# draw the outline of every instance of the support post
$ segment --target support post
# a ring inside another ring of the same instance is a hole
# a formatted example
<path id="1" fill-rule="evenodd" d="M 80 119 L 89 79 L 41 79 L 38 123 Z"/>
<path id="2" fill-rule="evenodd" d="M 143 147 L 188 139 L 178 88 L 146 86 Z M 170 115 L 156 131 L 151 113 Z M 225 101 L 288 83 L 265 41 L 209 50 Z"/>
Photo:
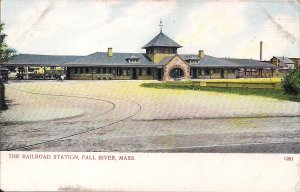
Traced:
<path id="1" fill-rule="evenodd" d="M 43 67 L 44 71 L 44 79 L 46 79 L 46 67 L 45 66 Z"/>
<path id="2" fill-rule="evenodd" d="M 94 67 L 92 67 L 92 80 L 94 80 Z"/>
<path id="3" fill-rule="evenodd" d="M 29 67 L 27 66 L 25 66 L 25 74 L 27 81 L 29 78 L 29 73 L 28 75 Z"/>
<path id="4" fill-rule="evenodd" d="M 21 72 L 22 76 L 21 78 L 23 81 L 24 77 L 24 66 L 22 66 L 22 71 Z"/>
<path id="5" fill-rule="evenodd" d="M 18 66 L 18 81 L 20 79 L 21 73 L 21 68 L 22 67 Z"/>

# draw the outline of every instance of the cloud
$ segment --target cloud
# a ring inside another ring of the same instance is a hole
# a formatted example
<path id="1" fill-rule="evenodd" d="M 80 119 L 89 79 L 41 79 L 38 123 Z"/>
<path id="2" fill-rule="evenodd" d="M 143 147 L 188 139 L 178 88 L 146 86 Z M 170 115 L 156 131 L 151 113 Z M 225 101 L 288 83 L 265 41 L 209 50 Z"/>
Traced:
<path id="1" fill-rule="evenodd" d="M 245 16 L 242 14 L 246 8 L 246 4 L 242 3 L 218 2 L 205 2 L 202 6 L 192 9 L 186 19 L 185 27 L 184 25 L 182 30 L 177 36 L 178 42 L 183 45 L 182 52 L 191 53 L 196 53 L 200 49 L 204 49 L 211 53 L 217 54 L 224 54 L 224 49 L 220 49 L 225 39 L 234 39 L 234 37 L 242 33 L 247 23 Z"/>
<path id="2" fill-rule="evenodd" d="M 92 53 L 96 51 L 106 51 L 108 47 L 113 47 L 113 52 L 142 52 L 141 47 L 159 33 L 159 21 L 161 17 L 164 25 L 163 32 L 183 46 L 178 53 L 196 53 L 202 48 L 206 54 L 220 57 L 259 58 L 259 40 L 264 42 L 264 58 L 274 55 L 291 55 L 295 57 L 299 56 L 299 15 L 289 3 L 279 12 L 272 14 L 277 9 L 271 6 L 264 12 L 259 3 L 247 2 L 193 1 L 187 4 L 180 1 L 76 1 L 65 0 L 55 1 L 31 1 L 22 1 L 17 11 L 4 12 L 6 18 L 10 18 L 5 30 L 8 35 L 7 43 L 22 53 L 57 54 L 72 54 L 83 55 Z M 11 8 L 21 1 L 4 1 L 7 5 L 11 3 Z M 271 3 L 266 5 L 274 5 Z"/>
<path id="3" fill-rule="evenodd" d="M 12 28 L 8 29 L 8 33 L 14 38 L 9 40 L 10 45 L 21 51 L 26 50 L 26 52 L 49 54 L 87 54 L 97 51 L 106 51 L 107 47 L 112 47 L 117 51 L 141 51 L 141 46 L 152 38 L 151 29 L 158 24 L 160 18 L 170 14 L 176 6 L 176 2 L 168 1 L 130 1 L 126 3 L 117 1 L 110 2 L 98 1 L 61 1 L 57 1 L 53 4 L 51 2 L 43 1 L 34 8 L 25 8 L 18 16 L 25 25 L 18 27 L 19 21 Z M 160 7 L 168 7 L 168 9 L 161 11 Z M 31 14 L 34 10 L 35 14 Z"/>
<path id="4" fill-rule="evenodd" d="M 15 23 L 8 23 L 6 29 L 7 33 L 13 38 L 9 38 L 10 42 L 13 44 L 22 43 L 22 41 L 26 40 L 26 38 L 30 37 L 32 30 L 30 30 L 40 15 L 40 14 L 37 13 L 41 13 L 46 10 L 49 5 L 49 1 L 44 0 L 46 1 L 34 1 L 30 2 L 35 5 L 31 7 L 29 3 L 28 5 L 28 1 L 22 1 L 21 4 L 25 7 L 29 5 L 26 9 L 22 8 L 23 9 L 20 9 L 16 12 L 11 11 L 12 8 L 10 7 L 3 12 L 7 14 L 6 18 L 7 17 L 9 18 L 11 17 L 16 18 L 12 21 Z M 6 0 L 4 3 L 8 3 Z M 8 13 L 12 13 L 11 15 Z"/>
<path id="5" fill-rule="evenodd" d="M 46 5 L 46 7 L 42 11 L 39 16 L 36 20 L 31 26 L 31 27 L 22 33 L 21 38 L 22 39 L 26 38 L 26 37 L 30 31 L 36 30 L 35 29 L 41 22 L 44 18 L 46 18 L 49 13 L 53 8 L 53 2 L 51 2 L 50 5 Z"/>
<path id="6" fill-rule="evenodd" d="M 284 29 L 285 26 L 283 26 L 278 22 L 276 20 L 269 12 L 265 11 L 264 12 L 267 16 L 269 20 L 278 32 L 282 33 L 286 38 L 288 40 L 290 40 L 295 41 L 296 39 L 295 35 L 290 33 L 290 32 Z"/>
<path id="7" fill-rule="evenodd" d="M 246 58 L 252 58 L 259 59 L 259 41 L 263 41 L 263 60 L 269 60 L 273 56 L 299 57 L 300 49 L 300 38 L 299 29 L 300 31 L 299 25 L 295 25 L 295 22 L 290 22 L 293 21 L 300 22 L 298 18 L 288 15 L 283 14 L 275 16 L 265 21 L 264 25 L 260 26 L 260 29 L 256 35 L 256 39 L 252 42 L 247 41 L 247 37 L 240 42 L 239 49 L 234 50 L 236 55 L 240 55 Z M 275 20 L 277 24 L 274 24 L 274 20 Z M 279 30 L 278 25 L 281 25 Z"/>
<path id="8" fill-rule="evenodd" d="M 106 51 L 107 47 L 113 47 L 114 51 L 125 52 L 131 51 L 140 52 L 142 46 L 150 40 L 153 36 L 153 29 L 157 29 L 156 31 L 158 32 L 158 28 L 159 18 L 164 17 L 172 12 L 172 10 L 176 7 L 176 3 L 169 2 L 165 1 L 159 2 L 142 1 L 138 1 L 131 4 L 119 15 L 118 14 L 113 19 L 109 18 L 107 23 L 102 27 L 99 26 L 94 28 L 93 30 L 89 31 L 87 41 L 91 47 L 95 50 Z M 168 9 L 165 9 L 162 13 L 160 7 L 168 7 Z"/>
<path id="9" fill-rule="evenodd" d="M 11 37 L 10 41 L 11 47 L 15 47 L 19 50 L 28 50 L 28 52 L 51 54 L 58 54 L 69 53 L 65 50 L 71 50 L 75 47 L 68 47 L 68 45 L 75 41 L 84 41 L 85 34 L 94 26 L 98 25 L 100 26 L 105 24 L 109 10 L 109 6 L 114 5 L 110 3 L 101 3 L 98 1 L 76 1 L 76 4 L 72 1 L 55 1 L 55 3 L 45 1 L 41 1 L 34 7 L 25 9 L 19 14 L 16 16 L 21 19 L 11 28 L 7 30 Z"/>

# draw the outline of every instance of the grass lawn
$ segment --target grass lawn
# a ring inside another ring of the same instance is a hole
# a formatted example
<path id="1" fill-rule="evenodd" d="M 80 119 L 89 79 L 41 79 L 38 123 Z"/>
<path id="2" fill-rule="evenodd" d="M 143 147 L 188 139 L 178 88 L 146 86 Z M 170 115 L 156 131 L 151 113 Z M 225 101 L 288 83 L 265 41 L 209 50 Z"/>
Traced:
<path id="1" fill-rule="evenodd" d="M 199 86 L 198 82 L 193 88 L 193 86 L 192 81 L 184 81 L 180 82 L 172 82 L 150 83 L 144 83 L 140 85 L 143 87 L 151 88 L 164 89 L 181 89 L 186 90 L 207 91 L 226 93 L 244 95 L 251 95 L 268 97 L 282 100 L 286 100 L 300 102 L 300 95 L 290 95 L 283 93 L 283 90 L 279 89 L 280 90 L 270 89 L 259 89 L 231 88 L 213 87 L 209 87 Z M 251 83 L 260 83 L 270 81 L 269 77 L 268 79 L 233 79 L 207 80 L 207 82 L 242 82 L 249 83 L 251 80 Z M 270 80 L 272 81 L 270 82 L 280 82 L 280 78 L 274 78 Z"/>

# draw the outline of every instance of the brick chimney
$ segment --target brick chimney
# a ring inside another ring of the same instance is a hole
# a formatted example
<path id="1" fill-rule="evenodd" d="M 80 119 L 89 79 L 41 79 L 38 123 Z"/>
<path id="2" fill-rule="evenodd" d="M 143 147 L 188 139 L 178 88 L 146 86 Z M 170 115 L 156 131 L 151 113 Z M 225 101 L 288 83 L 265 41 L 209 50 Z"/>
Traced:
<path id="1" fill-rule="evenodd" d="M 110 58 L 111 56 L 112 58 L 113 54 L 111 46 L 110 49 L 109 47 L 107 53 Z"/>
<path id="2" fill-rule="evenodd" d="M 200 59 L 203 59 L 204 57 L 204 51 L 203 50 L 199 50 L 198 55 Z"/>

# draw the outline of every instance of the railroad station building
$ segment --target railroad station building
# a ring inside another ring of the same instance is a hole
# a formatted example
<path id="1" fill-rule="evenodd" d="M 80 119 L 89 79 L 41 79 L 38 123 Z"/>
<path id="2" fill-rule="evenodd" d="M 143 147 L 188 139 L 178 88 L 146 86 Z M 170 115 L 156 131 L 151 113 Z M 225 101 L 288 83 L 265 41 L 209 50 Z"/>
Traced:
<path id="1" fill-rule="evenodd" d="M 70 56 L 48 55 L 20 54 L 6 64 L 9 66 L 17 66 L 19 69 L 19 73 L 22 78 L 30 78 L 30 68 L 35 68 L 40 67 L 44 69 L 43 79 L 47 77 L 46 68 L 54 69 L 58 67 L 63 68 L 67 78 L 71 80 L 156 80 L 168 81 L 179 79 L 187 80 L 192 79 L 205 79 L 228 78 L 253 77 L 272 77 L 276 66 L 269 63 L 251 59 L 239 59 L 219 58 L 211 56 L 205 54 L 204 50 L 197 50 L 191 54 L 179 54 L 177 50 L 183 47 L 163 33 L 161 28 L 160 33 L 142 47 L 146 51 L 143 53 L 118 53 L 113 51 L 113 48 L 108 48 L 106 52 L 97 52 L 84 56 Z"/>

